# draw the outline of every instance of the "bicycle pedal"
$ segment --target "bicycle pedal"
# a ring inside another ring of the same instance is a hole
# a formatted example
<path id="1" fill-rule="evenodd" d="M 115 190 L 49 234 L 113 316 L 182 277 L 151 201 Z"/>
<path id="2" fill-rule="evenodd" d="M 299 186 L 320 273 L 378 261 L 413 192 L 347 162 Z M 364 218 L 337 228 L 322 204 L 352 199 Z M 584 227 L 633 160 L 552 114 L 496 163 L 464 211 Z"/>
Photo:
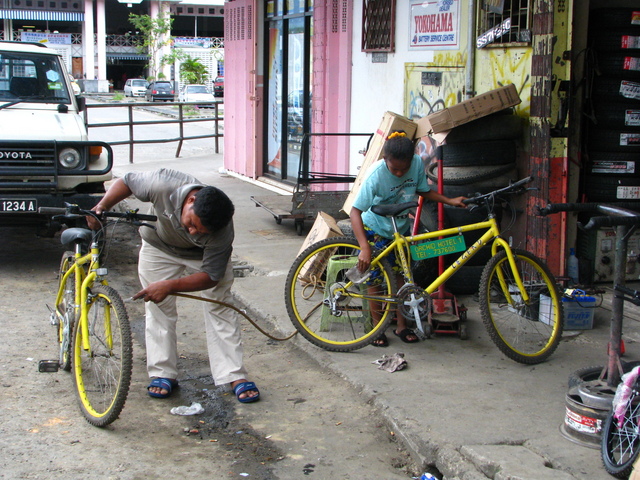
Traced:
<path id="1" fill-rule="evenodd" d="M 59 369 L 59 362 L 56 360 L 40 360 L 38 364 L 38 371 L 44 373 L 53 373 L 58 371 Z"/>

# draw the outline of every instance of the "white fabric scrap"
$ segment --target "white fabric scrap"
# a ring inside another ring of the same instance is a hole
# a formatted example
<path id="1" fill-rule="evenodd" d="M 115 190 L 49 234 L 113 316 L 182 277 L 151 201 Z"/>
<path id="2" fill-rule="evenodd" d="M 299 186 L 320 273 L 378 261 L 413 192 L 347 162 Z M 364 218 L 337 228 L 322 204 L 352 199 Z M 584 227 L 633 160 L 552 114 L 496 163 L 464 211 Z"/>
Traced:
<path id="1" fill-rule="evenodd" d="M 184 416 L 191 415 L 195 415 L 203 413 L 206 410 L 202 407 L 200 403 L 194 403 L 189 406 L 181 406 L 172 408 L 170 411 L 171 414 Z"/>
<path id="2" fill-rule="evenodd" d="M 385 354 L 379 359 L 378 359 L 371 363 L 378 365 L 378 369 L 386 371 L 392 373 L 403 369 L 407 367 L 407 362 L 404 358 L 404 353 L 397 352 L 390 356 Z"/>

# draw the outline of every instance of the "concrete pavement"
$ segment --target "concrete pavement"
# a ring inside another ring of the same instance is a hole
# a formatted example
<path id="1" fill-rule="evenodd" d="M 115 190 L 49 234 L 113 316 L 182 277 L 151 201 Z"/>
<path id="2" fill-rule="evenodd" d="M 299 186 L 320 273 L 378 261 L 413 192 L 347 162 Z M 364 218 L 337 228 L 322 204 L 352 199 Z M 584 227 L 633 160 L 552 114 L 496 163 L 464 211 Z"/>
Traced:
<path id="1" fill-rule="evenodd" d="M 502 355 L 484 331 L 477 303 L 470 297 L 461 297 L 457 300 L 468 308 L 468 341 L 452 336 L 437 336 L 417 344 L 405 344 L 391 334 L 387 350 L 369 346 L 351 353 L 331 353 L 315 347 L 299 336 L 290 340 L 316 360 L 323 367 L 337 372 L 360 392 L 360 397 L 377 409 L 417 461 L 443 479 L 599 479 L 611 478 L 603 468 L 599 448 L 589 448 L 563 436 L 560 431 L 565 415 L 568 376 L 578 368 L 605 364 L 611 312 L 603 307 L 597 309 L 594 329 L 566 336 L 557 350 L 547 362 L 534 366 L 520 365 Z M 152 146 L 139 149 L 132 165 L 116 146 L 114 174 L 118 176 L 130 170 L 151 170 L 162 166 L 192 173 L 202 181 L 219 187 L 229 195 L 236 207 L 234 262 L 253 266 L 253 271 L 247 276 L 236 279 L 234 293 L 237 299 L 260 324 L 270 323 L 284 336 L 294 330 L 285 309 L 284 296 L 285 278 L 311 224 L 306 225 L 303 236 L 297 236 L 292 220 L 283 220 L 280 226 L 266 210 L 256 207 L 250 196 L 276 194 L 263 185 L 220 172 L 222 157 L 198 143 L 183 147 L 182 158 L 173 158 L 174 147 Z M 635 319 L 625 319 L 624 332 L 628 360 L 640 359 L 640 325 Z M 372 363 L 382 355 L 403 352 L 409 367 L 394 374 L 379 370 Z M 260 384 L 260 365 L 249 365 L 252 376 L 268 399 L 268 387 Z M 363 478 L 375 478 L 375 472 L 363 472 Z"/>

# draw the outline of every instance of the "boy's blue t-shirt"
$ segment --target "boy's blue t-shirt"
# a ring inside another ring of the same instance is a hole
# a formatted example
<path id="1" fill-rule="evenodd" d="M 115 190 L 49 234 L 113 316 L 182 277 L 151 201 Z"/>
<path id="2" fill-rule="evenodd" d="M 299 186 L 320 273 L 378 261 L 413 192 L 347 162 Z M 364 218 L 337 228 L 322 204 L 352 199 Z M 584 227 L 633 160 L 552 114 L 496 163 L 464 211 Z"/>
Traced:
<path id="1" fill-rule="evenodd" d="M 393 227 L 390 219 L 373 213 L 370 208 L 375 205 L 383 205 L 403 203 L 415 200 L 417 193 L 425 193 L 431 190 L 428 184 L 422 161 L 420 156 L 414 155 L 408 172 L 403 177 L 396 177 L 390 173 L 384 160 L 377 162 L 371 169 L 370 173 L 365 179 L 352 206 L 363 212 L 362 217 L 364 224 L 378 234 L 387 238 L 393 238 Z M 400 233 L 406 232 L 410 225 L 410 218 L 397 218 L 397 225 Z"/>

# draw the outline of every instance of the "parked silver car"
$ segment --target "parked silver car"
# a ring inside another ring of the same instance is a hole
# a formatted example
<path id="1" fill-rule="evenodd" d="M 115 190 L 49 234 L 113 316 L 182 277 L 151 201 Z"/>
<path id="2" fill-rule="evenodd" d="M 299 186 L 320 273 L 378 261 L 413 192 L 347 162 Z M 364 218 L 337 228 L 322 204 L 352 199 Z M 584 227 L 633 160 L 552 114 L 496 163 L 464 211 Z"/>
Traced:
<path id="1" fill-rule="evenodd" d="M 142 97 L 145 96 L 146 91 L 148 84 L 147 80 L 136 78 L 132 79 L 128 79 L 124 86 L 124 95 L 127 97 L 133 97 L 138 96 Z"/>

